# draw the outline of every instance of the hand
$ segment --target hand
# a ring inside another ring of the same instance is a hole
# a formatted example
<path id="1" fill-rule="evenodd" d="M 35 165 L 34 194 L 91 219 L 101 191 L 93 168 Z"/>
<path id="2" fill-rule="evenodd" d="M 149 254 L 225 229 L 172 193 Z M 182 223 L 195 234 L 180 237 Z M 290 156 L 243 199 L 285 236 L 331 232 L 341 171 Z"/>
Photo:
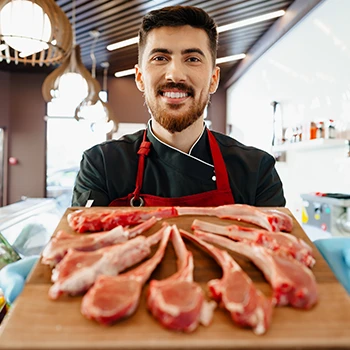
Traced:
<path id="1" fill-rule="evenodd" d="M 339 281 L 344 287 L 350 295 L 350 237 L 332 237 L 334 238 L 318 239 L 313 242 L 321 253 L 328 264 Z"/>
<path id="2" fill-rule="evenodd" d="M 0 286 L 8 303 L 13 303 L 17 297 L 22 291 L 27 277 L 35 264 L 39 258 L 39 256 L 34 256 L 26 257 L 22 259 L 7 265 L 0 270 Z"/>

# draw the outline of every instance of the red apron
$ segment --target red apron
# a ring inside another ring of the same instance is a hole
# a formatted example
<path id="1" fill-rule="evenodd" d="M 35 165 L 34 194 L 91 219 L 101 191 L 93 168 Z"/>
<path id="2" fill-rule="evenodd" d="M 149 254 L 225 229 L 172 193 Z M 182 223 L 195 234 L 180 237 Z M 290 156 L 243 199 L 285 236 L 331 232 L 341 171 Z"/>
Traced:
<path id="1" fill-rule="evenodd" d="M 151 142 L 146 140 L 146 130 L 145 130 L 142 143 L 141 144 L 138 152 L 139 156 L 138 169 L 136 183 L 136 187 L 133 193 L 131 193 L 124 197 L 113 200 L 108 206 L 150 206 L 154 207 L 173 206 L 195 206 L 199 207 L 216 206 L 227 204 L 234 204 L 234 200 L 230 186 L 225 164 L 218 144 L 215 138 L 211 132 L 207 129 L 209 142 L 213 160 L 216 179 L 217 189 L 201 193 L 181 197 L 169 198 L 140 193 L 142 186 L 145 163 L 145 157 L 150 153 Z"/>

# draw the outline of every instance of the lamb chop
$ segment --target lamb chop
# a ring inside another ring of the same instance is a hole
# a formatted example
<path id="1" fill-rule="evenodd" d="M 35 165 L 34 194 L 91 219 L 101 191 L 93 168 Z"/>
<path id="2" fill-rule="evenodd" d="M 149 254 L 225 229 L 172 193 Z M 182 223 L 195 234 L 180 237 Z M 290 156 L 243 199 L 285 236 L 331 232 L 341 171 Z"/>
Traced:
<path id="1" fill-rule="evenodd" d="M 309 309 L 317 302 L 318 296 L 316 281 L 314 276 L 310 269 L 296 260 L 289 257 L 270 250 L 254 243 L 240 242 L 235 242 L 225 237 L 208 233 L 203 231 L 195 230 L 194 234 L 208 242 L 213 243 L 240 254 L 250 259 L 262 272 L 273 288 L 275 303 L 279 306 L 290 305 L 297 308 Z"/>
<path id="2" fill-rule="evenodd" d="M 147 238 L 144 236 L 139 236 L 126 242 L 106 247 L 90 252 L 78 251 L 70 248 L 65 256 L 56 266 L 52 272 L 51 280 L 54 282 L 49 291 L 49 298 L 56 299 L 63 294 L 78 295 L 88 290 L 94 283 L 97 277 L 101 275 L 109 275 L 114 276 L 129 267 L 139 262 L 149 255 L 151 246 L 158 243 L 162 236 L 162 229 Z"/>
<path id="3" fill-rule="evenodd" d="M 276 232 L 282 231 L 291 232 L 293 227 L 293 222 L 290 216 L 282 212 L 264 208 L 259 208 L 247 205 L 239 204 L 235 204 L 231 205 L 226 205 L 215 207 L 177 207 L 178 215 L 202 215 L 215 216 L 224 219 L 231 219 L 254 224 L 269 231 Z"/>
<path id="4" fill-rule="evenodd" d="M 204 299 L 204 294 L 199 284 L 193 282 L 193 256 L 191 252 L 187 250 L 185 245 L 176 226 L 172 225 L 172 240 L 178 259 L 178 271 L 174 274 L 166 279 L 162 280 L 152 280 L 148 291 L 147 306 L 154 317 L 166 328 L 178 331 L 191 332 L 195 330 L 200 323 L 206 326 L 210 324 L 216 304 L 214 301 L 208 302 Z"/>
<path id="5" fill-rule="evenodd" d="M 83 315 L 89 319 L 93 319 L 102 324 L 108 325 L 118 320 L 129 316 L 134 313 L 139 303 L 142 287 L 162 259 L 166 248 L 171 231 L 171 227 L 167 226 L 162 228 L 163 236 L 157 252 L 148 260 L 134 269 L 127 272 L 121 275 L 115 276 L 108 276 L 102 275 L 98 277 L 95 283 L 84 296 L 81 305 L 81 311 Z"/>
<path id="6" fill-rule="evenodd" d="M 222 235 L 236 241 L 250 241 L 275 251 L 279 251 L 283 254 L 290 256 L 299 261 L 310 268 L 314 266 L 315 260 L 312 254 L 312 248 L 305 242 L 303 240 L 292 235 L 281 232 L 267 232 L 269 231 L 254 228 L 244 227 L 232 224 L 227 226 L 219 225 L 195 219 L 191 228 L 194 230 L 198 229 L 199 230 Z"/>
<path id="7" fill-rule="evenodd" d="M 115 227 L 120 225 L 124 227 L 130 225 L 135 225 L 143 222 L 153 217 L 160 219 L 173 217 L 177 216 L 176 208 L 171 207 L 165 207 L 150 211 L 143 211 L 138 209 L 132 210 L 108 209 L 97 209 L 93 208 L 77 210 L 67 215 L 67 219 L 69 226 L 75 231 L 80 233 L 87 232 L 107 231 L 112 229 Z"/>
<path id="8" fill-rule="evenodd" d="M 52 238 L 43 250 L 41 263 L 52 266 L 53 267 L 64 257 L 68 250 L 70 248 L 81 251 L 92 251 L 111 245 L 124 242 L 142 233 L 154 225 L 157 221 L 156 217 L 151 217 L 150 219 L 130 229 L 125 229 L 120 225 L 109 231 L 86 235 L 74 235 L 61 230 Z"/>
<path id="9" fill-rule="evenodd" d="M 179 234 L 194 242 L 214 258 L 221 267 L 223 271 L 223 278 L 212 280 L 208 282 L 208 287 L 212 298 L 218 302 L 220 302 L 225 309 L 230 312 L 232 320 L 243 327 L 251 327 L 255 334 L 259 335 L 265 333 L 269 327 L 271 320 L 273 305 L 272 298 L 268 299 L 256 288 L 248 275 L 244 272 L 236 261 L 224 250 L 220 249 L 181 229 Z"/>
<path id="10" fill-rule="evenodd" d="M 231 219 L 251 223 L 273 232 L 278 231 L 282 231 L 291 232 L 293 225 L 293 221 L 287 214 L 274 210 L 262 208 L 258 208 L 248 205 L 235 204 L 231 205 L 226 205 L 215 207 L 165 207 L 150 211 L 132 210 L 108 209 L 90 209 L 78 210 L 68 215 L 67 219 L 69 224 L 72 229 L 80 233 L 89 231 L 93 232 L 110 230 L 119 225 L 125 226 L 128 225 L 135 225 L 144 221 L 153 216 L 160 219 L 175 217 L 185 215 L 202 215 L 215 216 L 222 218 Z"/>

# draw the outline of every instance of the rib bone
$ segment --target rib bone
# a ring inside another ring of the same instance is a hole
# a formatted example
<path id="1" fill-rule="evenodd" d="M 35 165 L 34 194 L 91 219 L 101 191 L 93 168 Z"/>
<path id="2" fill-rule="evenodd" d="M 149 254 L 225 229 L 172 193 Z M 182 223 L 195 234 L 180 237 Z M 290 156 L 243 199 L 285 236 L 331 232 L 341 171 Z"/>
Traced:
<path id="1" fill-rule="evenodd" d="M 216 303 L 212 302 L 209 303 L 204 300 L 204 294 L 201 288 L 197 283 L 193 282 L 193 258 L 192 253 L 187 250 L 185 245 L 176 226 L 172 225 L 172 240 L 178 259 L 178 271 L 167 279 L 161 280 L 152 280 L 150 283 L 147 302 L 148 307 L 154 317 L 165 327 L 174 330 L 188 332 L 194 331 L 200 323 L 207 326 L 211 322 L 214 308 L 216 307 Z"/>
<path id="2" fill-rule="evenodd" d="M 161 238 L 161 233 L 158 232 L 149 237 L 139 236 L 124 243 L 106 247 L 90 252 L 83 252 L 70 249 L 60 263 L 58 263 L 52 273 L 52 282 L 54 282 L 49 291 L 49 298 L 56 299 L 62 294 L 66 293 L 72 295 L 80 294 L 88 290 L 94 283 L 98 276 L 103 275 L 109 275 L 114 276 L 129 267 L 139 262 L 150 254 L 150 246 L 156 244 Z"/>
<path id="3" fill-rule="evenodd" d="M 219 249 L 195 236 L 183 230 L 180 230 L 181 235 L 194 242 L 214 258 L 221 267 L 223 271 L 223 278 L 212 280 L 208 282 L 209 290 L 213 299 L 221 303 L 226 310 L 230 312 L 232 320 L 243 327 L 251 327 L 255 334 L 259 335 L 265 333 L 269 327 L 271 320 L 273 305 L 272 299 L 266 298 L 254 285 L 252 281 L 249 277 L 240 267 L 234 259 L 224 250 Z"/>
<path id="4" fill-rule="evenodd" d="M 98 277 L 94 285 L 89 290 L 83 298 L 81 308 L 82 314 L 89 319 L 93 319 L 102 324 L 110 324 L 118 320 L 129 316 L 134 313 L 138 305 L 143 285 L 149 278 L 153 271 L 162 259 L 167 245 L 171 230 L 170 226 L 162 227 L 163 236 L 157 252 L 148 260 L 136 268 L 128 272 L 118 276 L 108 276 L 102 275 Z"/>
<path id="5" fill-rule="evenodd" d="M 274 251 L 278 251 L 286 255 L 290 256 L 309 267 L 313 267 L 315 263 L 315 260 L 312 254 L 312 248 L 304 241 L 290 234 L 279 232 L 267 232 L 269 231 L 253 228 L 240 226 L 231 224 L 226 226 L 215 224 L 200 220 L 194 219 L 192 226 L 193 231 L 197 229 L 211 233 L 219 234 L 228 237 L 233 240 L 238 241 L 248 241 L 256 243 Z"/>
<path id="6" fill-rule="evenodd" d="M 241 242 L 235 242 L 225 237 L 196 230 L 194 230 L 195 235 L 209 242 L 214 243 L 240 254 L 250 259 L 262 272 L 273 288 L 276 305 L 282 306 L 290 304 L 294 307 L 299 308 L 309 309 L 317 302 L 318 296 L 316 281 L 312 272 L 306 266 L 291 258 L 277 253 L 253 243 Z"/>

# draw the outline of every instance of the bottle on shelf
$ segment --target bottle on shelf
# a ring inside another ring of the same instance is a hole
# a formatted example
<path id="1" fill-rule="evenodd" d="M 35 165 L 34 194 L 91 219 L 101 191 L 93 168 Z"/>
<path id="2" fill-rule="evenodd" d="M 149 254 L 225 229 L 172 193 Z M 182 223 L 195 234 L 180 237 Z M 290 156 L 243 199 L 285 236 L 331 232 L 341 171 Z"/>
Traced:
<path id="1" fill-rule="evenodd" d="M 315 122 L 311 122 L 310 125 L 310 140 L 315 139 L 316 139 L 317 135 L 317 127 Z"/>
<path id="2" fill-rule="evenodd" d="M 333 119 L 329 119 L 327 129 L 326 138 L 333 139 L 337 138 L 336 137 L 336 130 L 335 123 Z"/>
<path id="3" fill-rule="evenodd" d="M 319 121 L 316 125 L 317 129 L 316 134 L 316 138 L 324 138 L 325 136 L 325 130 L 324 123 L 323 121 Z"/>

